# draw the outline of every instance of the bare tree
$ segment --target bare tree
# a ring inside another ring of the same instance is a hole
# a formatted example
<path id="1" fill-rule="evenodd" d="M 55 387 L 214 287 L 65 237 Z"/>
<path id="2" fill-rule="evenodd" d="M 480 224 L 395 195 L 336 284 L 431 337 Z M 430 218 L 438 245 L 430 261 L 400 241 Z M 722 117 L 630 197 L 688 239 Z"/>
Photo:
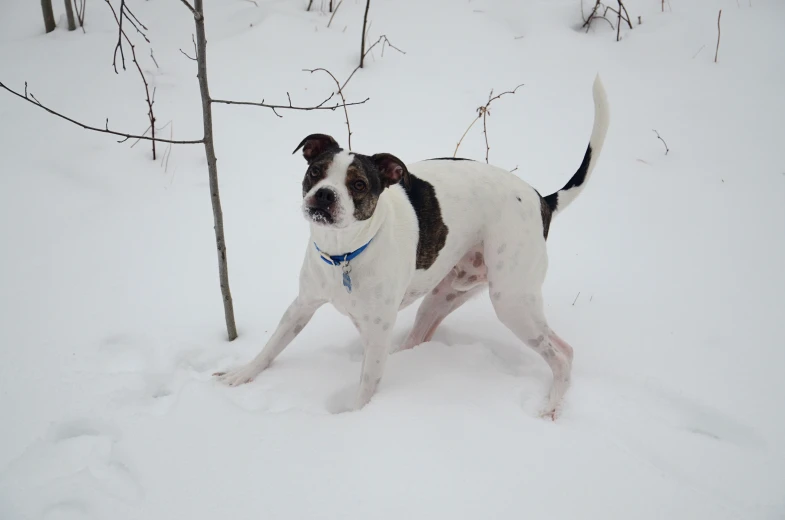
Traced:
<path id="1" fill-rule="evenodd" d="M 46 33 L 51 32 L 55 30 L 56 26 L 51 0 L 41 0 L 41 3 Z"/>
<path id="2" fill-rule="evenodd" d="M 71 0 L 64 0 L 67 18 L 68 30 L 72 31 L 76 30 L 76 23 L 73 9 L 72 5 Z"/>
<path id="3" fill-rule="evenodd" d="M 368 15 L 370 4 L 370 0 L 366 0 L 366 5 L 363 22 L 362 32 L 361 49 L 361 55 L 359 67 L 363 69 L 365 53 L 366 29 Z"/>
<path id="4" fill-rule="evenodd" d="M 196 32 L 195 50 L 197 66 L 202 108 L 204 136 L 200 139 L 185 140 L 165 139 L 152 135 L 138 134 L 110 129 L 108 118 L 102 127 L 87 124 L 76 119 L 65 115 L 45 105 L 29 91 L 27 82 L 23 92 L 16 91 L 0 81 L 0 88 L 25 101 L 57 117 L 84 129 L 116 136 L 122 138 L 117 142 L 125 142 L 131 139 L 172 144 L 203 144 L 207 158 L 210 191 L 214 220 L 214 227 L 219 264 L 219 277 L 228 337 L 230 341 L 237 337 L 237 332 L 229 283 L 225 236 L 223 226 L 223 217 L 218 184 L 217 160 L 215 152 L 212 123 L 212 103 L 258 106 L 272 110 L 278 117 L 282 117 L 277 110 L 335 110 L 342 107 L 366 103 L 369 98 L 359 102 L 347 103 L 341 91 L 348 81 L 338 87 L 338 94 L 344 103 L 327 104 L 336 94 L 332 94 L 316 106 L 295 106 L 287 92 L 288 104 L 276 104 L 260 102 L 221 100 L 211 98 L 207 82 L 206 39 L 204 21 L 203 0 L 196 0 L 193 6 L 186 0 L 181 0 L 188 8 L 194 16 Z M 121 7 L 119 13 L 113 10 L 118 26 L 118 43 L 115 48 L 115 58 L 113 64 L 116 69 L 118 53 L 123 68 L 125 67 L 124 42 L 131 47 L 132 61 L 138 66 L 134 48 L 124 30 L 127 24 L 135 28 L 149 42 L 144 34 L 145 26 L 125 7 L 125 0 L 121 0 Z M 152 104 L 152 95 L 149 99 L 150 109 Z M 355 69 L 348 79 L 354 75 Z"/>
<path id="5" fill-rule="evenodd" d="M 238 336 L 234 317 L 233 302 L 229 285 L 227 255 L 223 223 L 223 216 L 219 192 L 217 162 L 213 137 L 211 100 L 208 85 L 207 68 L 206 39 L 203 10 L 203 0 L 195 0 L 193 12 L 196 26 L 197 56 L 198 77 L 203 115 L 204 145 L 208 166 L 210 192 L 214 221 L 214 227 L 218 258 L 220 286 L 223 300 L 225 318 L 228 336 L 231 342 Z"/>

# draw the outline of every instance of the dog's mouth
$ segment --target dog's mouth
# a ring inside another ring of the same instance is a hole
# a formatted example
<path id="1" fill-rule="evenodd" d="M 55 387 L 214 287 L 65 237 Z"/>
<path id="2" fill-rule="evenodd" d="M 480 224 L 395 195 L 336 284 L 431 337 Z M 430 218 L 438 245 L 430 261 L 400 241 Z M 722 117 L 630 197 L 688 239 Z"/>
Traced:
<path id="1" fill-rule="evenodd" d="M 334 219 L 331 213 L 327 210 L 323 208 L 315 207 L 309 207 L 307 210 L 307 215 L 309 219 L 318 224 L 329 225 L 334 224 Z"/>

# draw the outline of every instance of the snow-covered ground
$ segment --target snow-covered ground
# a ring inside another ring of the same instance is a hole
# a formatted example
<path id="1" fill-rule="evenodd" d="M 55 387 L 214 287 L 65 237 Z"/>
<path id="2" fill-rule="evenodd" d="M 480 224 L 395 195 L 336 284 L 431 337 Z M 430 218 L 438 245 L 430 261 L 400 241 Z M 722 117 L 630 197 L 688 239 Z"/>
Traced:
<path id="1" fill-rule="evenodd" d="M 165 169 L 143 142 L 132 148 L 108 136 L 80 130 L 0 90 L 0 518 L 4 520 L 532 518 L 785 519 L 785 154 L 785 2 L 777 0 L 669 0 L 627 0 L 635 30 L 622 29 L 622 42 L 603 20 L 583 33 L 578 0 L 373 0 L 369 40 L 384 34 L 407 54 L 377 52 L 346 88 L 349 100 L 372 99 L 350 110 L 354 150 L 365 153 L 390 152 L 409 162 L 449 154 L 489 92 L 526 86 L 494 103 L 489 121 L 490 162 L 512 170 L 545 194 L 561 187 L 581 161 L 592 123 L 591 81 L 601 72 L 613 111 L 610 130 L 598 167 L 581 199 L 553 223 L 549 239 L 550 266 L 545 293 L 550 324 L 575 347 L 574 378 L 561 418 L 555 424 L 536 417 L 552 377 L 545 364 L 498 323 L 485 296 L 449 317 L 430 344 L 392 355 L 379 392 L 365 410 L 337 415 L 328 413 L 330 400 L 355 386 L 363 352 L 350 322 L 326 306 L 271 368 L 251 384 L 231 389 L 212 381 L 211 372 L 248 360 L 263 346 L 297 289 L 297 275 L 309 231 L 298 210 L 303 160 L 290 152 L 307 133 L 326 132 L 347 144 L 341 112 L 284 112 L 282 120 L 266 109 L 216 106 L 214 112 L 231 281 L 241 338 L 225 342 L 204 155 L 201 146 L 175 146 Z M 305 0 L 207 1 L 210 87 L 215 98 L 277 101 L 318 102 L 332 90 L 328 79 L 301 69 L 325 66 L 344 79 L 357 62 L 364 1 L 345 0 L 328 30 L 329 14 L 305 11 Z M 140 133 L 147 125 L 143 89 L 133 69 L 115 76 L 111 64 L 117 29 L 104 2 L 88 0 L 87 31 L 44 33 L 38 1 L 4 0 L 0 22 L 0 80 L 15 89 L 28 88 L 45 104 L 91 123 Z M 158 123 L 172 122 L 176 139 L 202 137 L 195 64 L 177 50 L 191 51 L 192 18 L 178 0 L 128 1 L 148 28 L 159 69 L 142 43 L 137 50 L 156 93 Z M 459 155 L 484 160 L 484 141 L 478 124 L 465 139 Z M 416 309 L 407 309 L 396 324 L 396 339 L 404 338 Z M 723 8 L 719 64 L 714 62 L 718 9 Z M 671 148 L 667 156 L 654 128 Z"/>

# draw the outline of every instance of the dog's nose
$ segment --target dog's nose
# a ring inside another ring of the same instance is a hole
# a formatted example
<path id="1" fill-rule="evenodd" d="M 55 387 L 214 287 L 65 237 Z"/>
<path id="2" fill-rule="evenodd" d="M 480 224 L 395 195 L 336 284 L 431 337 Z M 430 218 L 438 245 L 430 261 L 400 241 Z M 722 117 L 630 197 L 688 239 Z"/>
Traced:
<path id="1" fill-rule="evenodd" d="M 334 191 L 330 189 L 326 188 L 320 188 L 314 195 L 315 202 L 321 206 L 326 206 L 334 203 L 336 199 L 336 195 Z"/>

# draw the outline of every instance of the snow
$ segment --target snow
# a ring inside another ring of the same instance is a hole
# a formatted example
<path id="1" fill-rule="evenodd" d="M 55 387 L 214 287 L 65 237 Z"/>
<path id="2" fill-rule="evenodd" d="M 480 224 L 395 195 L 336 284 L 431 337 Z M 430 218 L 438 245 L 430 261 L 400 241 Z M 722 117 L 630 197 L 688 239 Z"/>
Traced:
<path id="1" fill-rule="evenodd" d="M 545 194 L 562 186 L 580 162 L 592 125 L 591 81 L 601 72 L 613 111 L 606 145 L 587 191 L 550 227 L 550 270 L 544 291 L 550 325 L 576 349 L 573 382 L 558 422 L 537 418 L 551 378 L 546 365 L 499 324 L 484 295 L 447 318 L 431 343 L 391 355 L 378 395 L 360 412 L 333 415 L 329 404 L 356 386 L 363 352 L 350 322 L 326 306 L 273 366 L 252 384 L 230 389 L 213 381 L 210 373 L 250 359 L 264 345 L 293 296 L 309 230 L 298 209 L 304 162 L 290 151 L 307 133 L 326 132 L 347 143 L 341 112 L 284 112 L 281 120 L 265 108 L 213 107 L 231 281 L 241 338 L 230 344 L 224 338 L 204 153 L 199 146 L 175 146 L 167 166 L 150 160 L 150 149 L 79 129 L 0 91 L 0 214 L 3 254 L 0 258 L 0 518 L 12 520 L 219 518 L 573 518 L 772 519 L 785 517 L 785 377 L 785 275 L 785 126 L 785 4 L 778 0 L 682 0 L 626 2 L 636 28 L 621 30 L 622 40 L 601 20 L 585 35 L 577 1 L 373 0 L 369 40 L 384 34 L 407 54 L 375 52 L 347 87 L 348 100 L 372 99 L 350 110 L 353 149 L 364 153 L 391 152 L 409 162 L 449 154 L 489 93 L 525 86 L 492 104 L 488 125 L 491 162 L 512 170 Z M 316 104 L 332 91 L 329 78 L 301 70 L 325 66 L 344 79 L 356 65 L 364 2 L 345 0 L 328 30 L 329 13 L 305 12 L 303 0 L 231 0 L 207 3 L 209 80 L 214 98 L 278 101 Z M 16 90 L 28 87 L 45 104 L 90 123 L 141 132 L 147 126 L 144 92 L 134 69 L 115 76 L 110 64 L 117 30 L 105 4 L 88 1 L 87 34 L 62 29 L 44 36 L 38 2 L 7 0 L 0 24 L 0 80 Z M 177 50 L 191 51 L 192 18 L 178 0 L 128 2 L 147 26 L 159 69 L 142 43 L 137 50 L 156 93 L 158 123 L 173 121 L 175 139 L 202 137 L 195 65 Z M 484 160 L 485 145 L 477 124 L 461 145 L 459 155 Z M 396 339 L 403 341 L 416 309 L 406 309 L 396 323 Z M 719 63 L 713 63 L 718 9 L 723 9 Z M 668 141 L 668 156 L 652 128 Z"/>

